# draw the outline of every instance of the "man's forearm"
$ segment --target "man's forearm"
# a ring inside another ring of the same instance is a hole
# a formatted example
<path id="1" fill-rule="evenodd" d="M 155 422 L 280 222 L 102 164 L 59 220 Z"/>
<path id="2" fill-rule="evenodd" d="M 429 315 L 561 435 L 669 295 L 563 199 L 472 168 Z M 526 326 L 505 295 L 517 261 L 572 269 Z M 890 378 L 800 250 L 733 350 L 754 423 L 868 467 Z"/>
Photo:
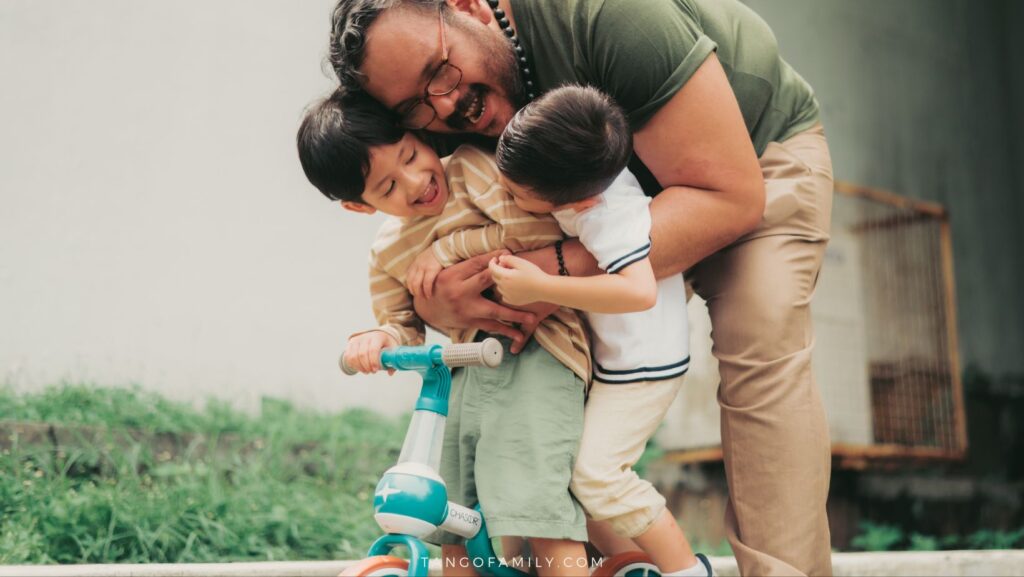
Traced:
<path id="1" fill-rule="evenodd" d="M 670 187 L 661 192 L 651 203 L 652 228 L 651 232 L 652 246 L 650 257 L 655 275 L 659 279 L 681 273 L 708 256 L 725 247 L 756 227 L 760 220 L 763 207 L 738 206 L 722 201 L 721 197 L 705 190 L 685 187 Z"/>
<path id="2" fill-rule="evenodd" d="M 656 278 L 661 279 L 681 273 L 703 259 L 728 245 L 758 226 L 764 206 L 740 206 L 722 200 L 723 196 L 706 190 L 686 187 L 670 187 L 661 192 L 651 203 L 652 228 L 651 232 L 652 246 L 650 258 Z M 576 238 L 564 241 L 562 249 L 565 264 L 571 276 L 590 276 L 603 273 L 594 258 Z M 549 247 L 517 255 L 526 258 L 550 274 L 558 274 L 558 265 L 554 247 Z"/>

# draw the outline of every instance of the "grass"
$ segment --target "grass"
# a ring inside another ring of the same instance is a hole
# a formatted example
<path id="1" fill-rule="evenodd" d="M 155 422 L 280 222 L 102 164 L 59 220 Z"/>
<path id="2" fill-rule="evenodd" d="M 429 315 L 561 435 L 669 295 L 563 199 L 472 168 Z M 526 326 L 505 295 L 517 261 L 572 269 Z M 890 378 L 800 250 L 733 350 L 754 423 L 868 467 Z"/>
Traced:
<path id="1" fill-rule="evenodd" d="M 78 442 L 25 444 L 16 433 L 1 441 L 0 462 L 0 564 L 31 563 L 205 562 L 218 561 L 358 558 L 380 532 L 372 518 L 371 494 L 381 472 L 395 462 L 406 423 L 357 410 L 331 415 L 302 411 L 280 401 L 266 401 L 259 416 L 246 415 L 214 402 L 201 411 L 136 389 L 106 389 L 83 386 L 59 386 L 38 394 L 18 395 L 0 389 L 0 421 L 30 421 L 102 427 Z M 123 433 L 127 429 L 150 433 L 201 434 L 175 454 Z"/>
<path id="2" fill-rule="evenodd" d="M 865 521 L 860 524 L 861 533 L 851 540 L 851 545 L 855 550 L 870 551 L 928 551 L 970 549 L 977 550 L 1024 548 L 1024 527 L 1014 530 L 996 530 L 984 529 L 965 535 L 932 536 L 913 532 L 909 533 L 895 525 Z"/>

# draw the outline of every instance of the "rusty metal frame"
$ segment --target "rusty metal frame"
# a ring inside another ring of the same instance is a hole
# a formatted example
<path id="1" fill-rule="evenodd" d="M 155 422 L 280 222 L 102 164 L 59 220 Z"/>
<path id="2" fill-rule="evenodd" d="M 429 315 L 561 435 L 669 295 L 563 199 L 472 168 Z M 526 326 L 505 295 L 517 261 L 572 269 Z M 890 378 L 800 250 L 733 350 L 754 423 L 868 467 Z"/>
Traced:
<path id="1" fill-rule="evenodd" d="M 965 457 L 968 447 L 966 416 L 958 341 L 955 288 L 951 237 L 948 211 L 941 204 L 913 199 L 885 190 L 836 180 L 834 184 L 835 191 L 846 196 L 866 199 L 898 208 L 911 210 L 926 218 L 937 220 L 940 228 L 939 237 L 949 353 L 954 416 L 954 430 L 959 447 L 951 450 L 926 447 L 916 447 L 892 444 L 875 444 L 867 445 L 835 443 L 831 446 L 834 465 L 844 468 L 861 469 L 869 467 L 941 461 L 961 460 Z M 723 451 L 720 445 L 707 447 L 667 451 L 663 458 L 665 462 L 680 464 L 716 462 L 723 460 Z M 873 225 L 885 227 L 888 223 L 880 221 Z"/>

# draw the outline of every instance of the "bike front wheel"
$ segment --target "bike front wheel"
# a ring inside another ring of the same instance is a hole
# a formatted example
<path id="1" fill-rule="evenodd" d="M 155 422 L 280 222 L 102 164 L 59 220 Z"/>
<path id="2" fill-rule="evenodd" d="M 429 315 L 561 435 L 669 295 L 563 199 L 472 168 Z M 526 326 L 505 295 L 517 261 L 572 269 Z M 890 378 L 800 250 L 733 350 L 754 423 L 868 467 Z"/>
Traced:
<path id="1" fill-rule="evenodd" d="M 409 561 L 392 556 L 383 555 L 366 558 L 356 563 L 340 573 L 338 577 L 404 577 L 408 575 Z"/>
<path id="2" fill-rule="evenodd" d="M 637 551 L 630 551 L 607 558 L 594 570 L 591 577 L 660 577 L 660 571 L 645 553 Z"/>

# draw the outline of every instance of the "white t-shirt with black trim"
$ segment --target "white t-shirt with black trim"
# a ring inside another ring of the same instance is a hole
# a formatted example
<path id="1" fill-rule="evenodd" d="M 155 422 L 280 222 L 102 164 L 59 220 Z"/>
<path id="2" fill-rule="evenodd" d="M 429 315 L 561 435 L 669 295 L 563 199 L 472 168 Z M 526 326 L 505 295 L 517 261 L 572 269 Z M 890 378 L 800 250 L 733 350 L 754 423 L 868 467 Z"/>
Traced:
<path id="1" fill-rule="evenodd" d="M 689 349 L 685 286 L 682 274 L 659 280 L 657 304 L 647 311 L 619 314 L 585 313 L 593 334 L 594 379 L 604 383 L 619 384 L 672 378 L 684 374 L 689 367 Z M 570 209 L 553 212 L 554 216 L 567 235 L 579 238 L 584 247 L 597 259 L 599 268 L 612 275 L 649 255 L 651 222 L 648 198 L 633 174 L 626 168 L 601 195 L 598 204 L 581 212 Z"/>

